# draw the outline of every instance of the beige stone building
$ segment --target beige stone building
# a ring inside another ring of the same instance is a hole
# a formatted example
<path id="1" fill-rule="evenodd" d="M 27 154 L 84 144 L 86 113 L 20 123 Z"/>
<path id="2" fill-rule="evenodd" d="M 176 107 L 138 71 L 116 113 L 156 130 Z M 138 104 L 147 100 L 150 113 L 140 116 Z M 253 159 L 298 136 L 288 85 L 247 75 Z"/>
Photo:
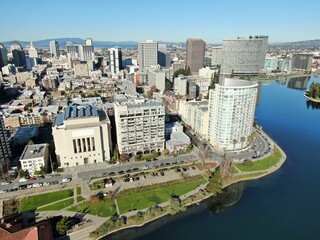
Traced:
<path id="1" fill-rule="evenodd" d="M 57 158 L 61 167 L 75 166 L 95 163 L 109 161 L 111 156 L 111 150 L 112 146 L 111 139 L 111 132 L 110 121 L 107 115 L 104 111 L 98 110 L 94 106 L 88 105 L 69 105 L 64 113 L 57 115 L 53 125 L 53 134 Z"/>

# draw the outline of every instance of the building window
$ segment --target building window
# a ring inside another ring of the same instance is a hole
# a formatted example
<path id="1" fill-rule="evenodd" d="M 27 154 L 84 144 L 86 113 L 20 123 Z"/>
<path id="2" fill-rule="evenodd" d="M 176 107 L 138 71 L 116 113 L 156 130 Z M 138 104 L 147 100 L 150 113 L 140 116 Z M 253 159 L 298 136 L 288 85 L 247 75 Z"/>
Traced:
<path id="1" fill-rule="evenodd" d="M 81 144 L 81 140 L 79 139 L 77 139 L 78 146 L 79 152 L 80 154 L 82 151 Z"/>
<path id="2" fill-rule="evenodd" d="M 87 141 L 88 151 L 91 151 L 90 138 L 87 138 Z"/>
<path id="3" fill-rule="evenodd" d="M 86 143 L 85 138 L 82 138 L 83 150 L 85 153 L 86 151 Z"/>
<path id="4" fill-rule="evenodd" d="M 95 146 L 94 137 L 91 137 L 92 147 L 92 151 L 95 151 Z"/>
<path id="5" fill-rule="evenodd" d="M 74 153 L 77 153 L 76 141 L 77 140 L 73 139 L 73 143 Z"/>

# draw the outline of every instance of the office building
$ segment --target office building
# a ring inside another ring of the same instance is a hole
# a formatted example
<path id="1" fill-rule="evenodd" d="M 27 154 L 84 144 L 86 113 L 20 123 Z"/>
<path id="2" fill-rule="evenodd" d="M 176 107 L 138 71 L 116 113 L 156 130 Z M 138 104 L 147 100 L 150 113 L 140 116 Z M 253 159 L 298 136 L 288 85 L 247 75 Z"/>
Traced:
<path id="1" fill-rule="evenodd" d="M 22 50 L 14 49 L 12 52 L 13 62 L 16 68 L 17 67 L 26 67 L 27 63 L 26 65 L 26 56 L 24 50 Z"/>
<path id="2" fill-rule="evenodd" d="M 188 96 L 190 100 L 191 99 L 195 99 L 197 96 L 197 87 L 196 82 L 194 78 L 190 78 L 182 76 L 174 79 L 174 93 L 179 95 L 182 96 Z"/>
<path id="3" fill-rule="evenodd" d="M 24 171 L 28 171 L 31 176 L 37 171 L 40 171 L 43 166 L 46 170 L 47 169 L 49 160 L 49 153 L 48 144 L 33 144 L 31 145 L 26 145 L 22 154 L 19 160 L 21 164 L 21 169 Z"/>
<path id="4" fill-rule="evenodd" d="M 5 129 L 5 125 L 4 122 L 3 117 L 4 116 L 0 115 L 0 164 L 1 164 L 6 161 L 11 159 L 12 154 L 11 156 L 11 151 L 9 142 L 7 133 Z"/>
<path id="5" fill-rule="evenodd" d="M 95 163 L 109 161 L 111 156 L 111 150 L 112 146 L 111 137 L 111 130 L 110 121 L 105 111 L 99 110 L 94 106 L 87 104 L 85 105 L 69 105 L 64 113 L 57 115 L 53 124 L 52 132 L 54 140 L 57 158 L 61 167 L 75 166 Z"/>
<path id="6" fill-rule="evenodd" d="M 48 75 L 46 76 L 41 80 L 42 86 L 44 89 L 44 90 L 51 91 L 57 91 L 58 89 L 59 82 L 58 81 L 58 75 Z"/>
<path id="7" fill-rule="evenodd" d="M 260 70 L 264 69 L 265 63 L 266 54 L 268 45 L 268 36 L 249 36 L 248 39 L 240 37 L 234 40 L 223 40 L 222 58 L 221 73 L 224 74 L 245 75 L 258 75 Z"/>
<path id="8" fill-rule="evenodd" d="M 205 59 L 205 43 L 202 39 L 198 39 L 188 38 L 186 44 L 186 68 L 190 67 L 191 73 L 196 75 L 199 71 L 199 69 L 204 67 Z"/>
<path id="9" fill-rule="evenodd" d="M 89 78 L 89 67 L 87 63 L 88 62 L 79 62 L 74 64 L 74 77 L 77 78 Z"/>
<path id="10" fill-rule="evenodd" d="M 219 47 L 213 47 L 212 50 L 212 65 L 221 65 L 222 63 L 222 46 L 217 46 Z"/>
<path id="11" fill-rule="evenodd" d="M 53 58 L 59 58 L 60 56 L 59 43 L 56 41 L 50 41 L 49 44 L 50 52 L 50 56 Z"/>
<path id="12" fill-rule="evenodd" d="M 253 126 L 255 109 L 258 89 L 258 84 L 250 81 L 237 79 L 224 78 L 220 80 L 219 84 L 215 84 L 215 89 L 210 89 L 209 106 L 209 133 L 208 135 L 210 144 L 222 150 L 238 150 L 246 147 L 249 143 L 248 138 L 253 132 Z"/>
<path id="13" fill-rule="evenodd" d="M 122 63 L 122 52 L 121 48 L 117 47 L 113 48 L 111 48 L 108 50 L 109 70 L 110 70 L 112 74 L 119 74 L 120 70 L 124 69 L 123 68 Z"/>
<path id="14" fill-rule="evenodd" d="M 157 65 L 158 63 L 158 43 L 151 40 L 146 40 L 146 41 L 138 43 L 138 62 L 140 69 L 140 70 L 145 71 L 148 67 Z"/>
<path id="15" fill-rule="evenodd" d="M 164 150 L 165 135 L 164 137 L 165 115 L 165 109 L 161 102 L 149 100 L 139 95 L 116 95 L 115 100 L 114 109 L 116 126 L 117 140 L 119 152 L 121 154 L 146 154 L 156 150 L 158 152 Z"/>
<path id="16" fill-rule="evenodd" d="M 171 53 L 167 51 L 166 45 L 164 44 L 158 44 L 158 63 L 161 67 L 165 68 L 169 68 L 171 64 Z"/>
<path id="17" fill-rule="evenodd" d="M 311 66 L 313 57 L 313 54 L 303 53 L 299 53 L 297 54 L 293 54 L 292 63 L 292 68 L 296 69 L 297 70 L 311 70 Z"/>
<path id="18" fill-rule="evenodd" d="M 33 44 L 33 41 L 32 43 L 31 41 L 30 46 L 28 50 L 29 58 L 38 58 L 38 51 Z"/>
<path id="19" fill-rule="evenodd" d="M 4 45 L 0 43 L 0 69 L 8 64 L 7 50 Z"/>

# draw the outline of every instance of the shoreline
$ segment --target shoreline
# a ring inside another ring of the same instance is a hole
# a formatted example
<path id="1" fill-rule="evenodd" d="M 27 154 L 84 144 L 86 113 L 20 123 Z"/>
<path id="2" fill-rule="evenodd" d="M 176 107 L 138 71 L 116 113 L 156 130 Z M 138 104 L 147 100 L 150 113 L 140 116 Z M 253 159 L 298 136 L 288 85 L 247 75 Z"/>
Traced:
<path id="1" fill-rule="evenodd" d="M 261 175 L 239 179 L 234 179 L 233 181 L 229 182 L 222 186 L 222 190 L 223 189 L 231 185 L 239 182 L 255 180 L 262 178 L 275 172 L 281 168 L 285 161 L 286 161 L 287 157 L 285 153 L 279 145 L 268 136 L 265 132 L 261 130 L 261 132 L 271 140 L 278 149 L 280 152 L 282 156 L 278 163 L 270 168 L 265 170 L 261 170 Z M 149 220 L 141 224 L 139 224 L 127 226 L 121 227 L 123 228 L 116 229 L 104 235 L 97 238 L 95 238 L 99 240 L 107 236 L 118 232 L 124 230 L 132 228 L 137 228 L 142 227 L 147 224 L 155 221 L 159 219 L 168 215 L 170 213 L 166 213 Z M 211 193 L 206 196 L 193 202 L 184 205 L 185 207 L 189 207 L 193 205 L 198 204 L 211 197 L 215 194 Z M 251 173 L 249 172 L 243 175 L 248 175 Z"/>
<path id="2" fill-rule="evenodd" d="M 312 102 L 316 103 L 320 103 L 320 98 L 319 100 L 312 98 L 308 97 L 306 94 L 306 92 L 303 93 L 305 94 L 303 94 L 306 99 Z"/>

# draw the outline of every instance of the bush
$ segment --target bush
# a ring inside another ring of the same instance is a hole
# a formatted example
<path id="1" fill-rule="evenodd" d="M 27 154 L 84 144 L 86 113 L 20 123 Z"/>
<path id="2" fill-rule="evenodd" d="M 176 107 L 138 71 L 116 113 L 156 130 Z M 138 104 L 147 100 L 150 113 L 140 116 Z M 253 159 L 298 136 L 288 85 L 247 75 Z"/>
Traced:
<path id="1" fill-rule="evenodd" d="M 100 199 L 97 195 L 93 195 L 89 197 L 89 202 L 92 203 L 96 203 L 100 201 Z"/>

